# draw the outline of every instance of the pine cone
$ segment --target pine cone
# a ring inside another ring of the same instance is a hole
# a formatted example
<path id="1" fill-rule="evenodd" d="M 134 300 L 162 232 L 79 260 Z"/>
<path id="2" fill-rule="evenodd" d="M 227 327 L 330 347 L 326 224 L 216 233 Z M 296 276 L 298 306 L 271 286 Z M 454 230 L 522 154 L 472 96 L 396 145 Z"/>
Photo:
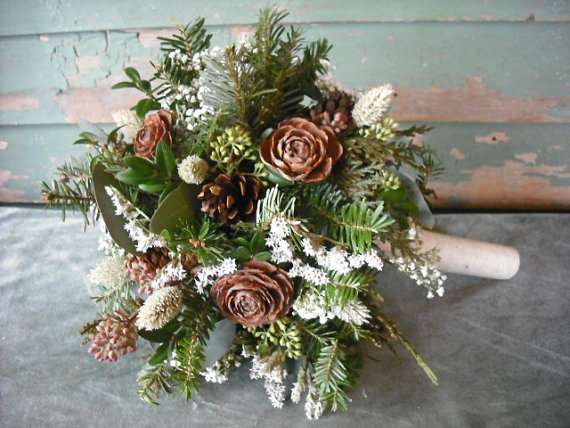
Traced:
<path id="1" fill-rule="evenodd" d="M 139 294 L 151 294 L 152 292 L 151 283 L 158 273 L 170 260 L 167 249 L 150 248 L 144 255 L 140 256 L 129 254 L 127 257 L 127 268 L 131 280 L 139 283 Z"/>
<path id="2" fill-rule="evenodd" d="M 311 109 L 311 117 L 314 122 L 320 125 L 330 126 L 336 134 L 339 134 L 351 127 L 352 123 L 351 111 L 354 105 L 353 97 L 346 93 L 341 91 L 336 91 L 329 94 L 322 104 L 316 106 Z"/>
<path id="3" fill-rule="evenodd" d="M 118 357 L 136 351 L 137 340 L 138 336 L 133 324 L 134 318 L 132 319 L 121 311 L 117 311 L 112 315 L 106 314 L 96 327 L 94 333 L 89 336 L 91 343 L 87 351 L 99 361 L 116 361 Z"/>
<path id="4" fill-rule="evenodd" d="M 202 202 L 202 212 L 208 213 L 211 218 L 218 218 L 220 222 L 225 223 L 246 219 L 255 213 L 257 200 L 259 199 L 262 187 L 261 181 L 254 177 L 237 174 L 230 177 L 224 174 L 219 174 L 213 182 L 203 185 L 201 193 L 197 196 Z"/>

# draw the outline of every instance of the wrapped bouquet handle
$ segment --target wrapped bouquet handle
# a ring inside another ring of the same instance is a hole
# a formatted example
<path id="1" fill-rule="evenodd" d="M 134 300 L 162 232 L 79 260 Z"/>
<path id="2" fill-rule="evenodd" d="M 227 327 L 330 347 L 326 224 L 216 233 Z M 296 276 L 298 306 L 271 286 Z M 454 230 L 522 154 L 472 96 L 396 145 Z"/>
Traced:
<path id="1" fill-rule="evenodd" d="M 435 266 L 443 272 L 493 279 L 506 280 L 515 276 L 519 269 L 520 263 L 520 256 L 518 250 L 513 247 L 487 242 L 468 239 L 423 229 L 419 230 L 421 241 L 421 251 L 427 251 L 437 249 L 441 260 Z M 378 246 L 385 252 L 391 253 L 390 245 L 383 242 L 378 242 Z"/>

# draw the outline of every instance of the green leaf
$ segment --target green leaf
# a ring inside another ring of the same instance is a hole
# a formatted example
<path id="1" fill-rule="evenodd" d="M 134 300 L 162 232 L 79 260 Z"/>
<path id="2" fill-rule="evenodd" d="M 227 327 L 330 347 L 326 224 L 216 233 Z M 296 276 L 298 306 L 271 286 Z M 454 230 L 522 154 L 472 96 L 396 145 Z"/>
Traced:
<path id="1" fill-rule="evenodd" d="M 128 167 L 145 176 L 150 176 L 154 173 L 155 167 L 153 163 L 146 159 L 141 158 L 136 156 L 132 156 L 124 159 L 124 162 Z"/>
<path id="2" fill-rule="evenodd" d="M 243 262 L 247 261 L 251 259 L 252 255 L 248 248 L 244 247 L 238 247 L 232 252 L 232 256 L 237 259 L 238 262 Z"/>
<path id="3" fill-rule="evenodd" d="M 176 170 L 176 160 L 171 148 L 170 145 L 164 142 L 161 142 L 157 145 L 155 157 L 156 164 L 161 174 L 171 178 Z"/>
<path id="4" fill-rule="evenodd" d="M 166 343 L 162 343 L 157 349 L 153 355 L 149 358 L 148 363 L 154 365 L 160 364 L 161 363 L 167 359 L 168 355 L 168 344 Z"/>
<path id="5" fill-rule="evenodd" d="M 273 168 L 268 166 L 269 165 L 265 165 L 265 168 L 267 172 L 267 179 L 271 182 L 280 186 L 285 187 L 292 186 L 294 183 L 290 181 L 285 178 L 278 172 Z"/>
<path id="6" fill-rule="evenodd" d="M 115 83 L 117 84 L 112 85 L 112 89 L 132 88 L 134 88 L 137 86 L 134 83 L 126 81 L 122 81 L 124 82 Z"/>
<path id="7" fill-rule="evenodd" d="M 135 68 L 131 67 L 128 67 L 124 69 L 124 73 L 134 82 L 139 82 L 141 79 L 141 77 L 139 73 Z"/>
<path id="8" fill-rule="evenodd" d="M 129 253 L 134 254 L 139 254 L 135 244 L 129 236 L 124 227 L 126 222 L 122 216 L 115 213 L 115 207 L 110 197 L 104 188 L 108 185 L 119 189 L 119 184 L 113 175 L 107 172 L 101 162 L 93 161 L 91 168 L 95 198 L 105 224 L 111 236 L 117 245 L 124 249 Z"/>
<path id="9" fill-rule="evenodd" d="M 146 98 L 139 101 L 135 107 L 135 111 L 137 115 L 141 118 L 144 118 L 147 112 L 158 109 L 160 108 L 160 104 L 154 100 Z"/>
<path id="10" fill-rule="evenodd" d="M 150 228 L 151 232 L 159 234 L 165 229 L 171 230 L 179 226 L 184 222 L 189 222 L 194 223 L 196 222 L 200 204 L 196 196 L 200 190 L 199 186 L 182 183 L 164 199 L 155 212 L 151 219 Z"/>
<path id="11" fill-rule="evenodd" d="M 126 170 L 116 173 L 115 177 L 120 181 L 126 184 L 131 185 L 138 185 L 148 179 L 148 176 L 142 174 L 130 168 Z"/>
<path id="12" fill-rule="evenodd" d="M 163 327 L 159 329 L 155 330 L 138 330 L 138 334 L 143 338 L 151 342 L 160 343 L 167 343 L 178 328 L 178 324 L 176 320 L 172 320 Z"/>
<path id="13" fill-rule="evenodd" d="M 163 191 L 165 187 L 166 183 L 165 184 L 164 180 L 158 179 L 150 179 L 138 185 L 139 188 L 145 192 L 150 193 L 159 193 Z"/>

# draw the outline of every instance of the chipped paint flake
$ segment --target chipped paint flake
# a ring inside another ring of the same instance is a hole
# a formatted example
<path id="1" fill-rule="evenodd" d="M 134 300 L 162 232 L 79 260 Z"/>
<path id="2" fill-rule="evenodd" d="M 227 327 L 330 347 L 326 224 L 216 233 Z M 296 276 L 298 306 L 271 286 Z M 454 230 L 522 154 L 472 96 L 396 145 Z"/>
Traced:
<path id="1" fill-rule="evenodd" d="M 531 165 L 514 161 L 508 161 L 500 166 L 484 166 L 469 172 L 469 179 L 458 183 L 443 182 L 439 181 L 434 183 L 434 187 L 440 198 L 433 200 L 433 204 L 438 207 L 446 207 L 453 206 L 457 197 L 461 198 L 461 208 L 495 209 L 512 209 L 531 210 L 542 209 L 565 210 L 570 209 L 570 187 L 551 184 L 550 178 L 570 178 L 566 165 L 555 166 L 549 165 Z"/>
<path id="2" fill-rule="evenodd" d="M 486 144 L 495 145 L 500 143 L 504 143 L 508 142 L 510 138 L 509 137 L 505 132 L 495 132 L 490 134 L 482 136 L 476 136 L 474 140 L 478 143 L 482 143 Z"/>
<path id="3" fill-rule="evenodd" d="M 49 41 L 49 36 L 46 34 L 40 34 L 39 36 L 39 40 L 44 43 L 50 42 Z"/>
<path id="4" fill-rule="evenodd" d="M 468 77 L 463 87 L 443 88 L 435 86 L 427 88 L 396 87 L 398 95 L 394 102 L 394 117 L 401 121 L 421 122 L 426 121 L 456 122 L 523 123 L 568 123 L 568 116 L 560 113 L 570 108 L 570 96 L 544 97 L 524 97 L 504 95 L 488 87 L 480 77 Z"/>
<path id="5" fill-rule="evenodd" d="M 40 101 L 37 99 L 26 94 L 22 92 L 17 92 L 13 93 L 4 94 L 0 95 L 0 111 L 26 111 L 35 110 L 39 109 L 40 105 Z"/>
<path id="6" fill-rule="evenodd" d="M 516 159 L 528 164 L 536 164 L 537 157 L 538 157 L 537 153 L 530 152 L 528 153 L 524 153 L 518 154 L 514 156 Z"/>
<path id="7" fill-rule="evenodd" d="M 11 189 L 4 186 L 10 181 L 14 181 L 26 179 L 27 177 L 23 176 L 19 176 L 12 174 L 12 172 L 8 170 L 0 169 L 0 201 L 5 202 L 24 202 L 24 191 L 17 189 Z"/>
<path id="8" fill-rule="evenodd" d="M 459 148 L 455 147 L 450 150 L 450 152 L 451 156 L 457 160 L 464 160 L 466 156 L 465 155 Z"/>
<path id="9" fill-rule="evenodd" d="M 3 140 L 0 140 L 0 150 L 6 150 L 8 146 L 8 142 Z"/>

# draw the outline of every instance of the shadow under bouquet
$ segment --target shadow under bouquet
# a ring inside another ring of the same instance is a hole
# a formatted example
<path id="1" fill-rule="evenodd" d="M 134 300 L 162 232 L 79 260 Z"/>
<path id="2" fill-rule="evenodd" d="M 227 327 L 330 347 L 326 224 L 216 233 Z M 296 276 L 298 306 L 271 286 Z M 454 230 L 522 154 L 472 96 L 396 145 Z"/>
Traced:
<path id="1" fill-rule="evenodd" d="M 87 224 L 102 218 L 104 259 L 87 276 L 100 314 L 81 330 L 95 359 L 108 362 L 135 351 L 139 341 L 150 341 L 152 353 L 138 374 L 139 397 L 155 404 L 161 393 L 179 389 L 188 399 L 203 381 L 222 384 L 241 364 L 249 364 L 251 377 L 262 381 L 272 406 L 281 408 L 288 396 L 294 403 L 303 400 L 307 418 L 318 418 L 326 410 L 346 409 L 350 401 L 349 391 L 358 380 L 363 341 L 392 351 L 399 344 L 412 354 L 432 382 L 437 383 L 436 377 L 392 321 L 383 314 L 384 302 L 375 281 L 386 262 L 413 278 L 429 297 L 443 294 L 444 275 L 435 268 L 436 251 L 420 251 L 415 225 L 431 221 L 425 197 L 433 194 L 427 180 L 442 170 L 432 151 L 413 137 L 430 129 L 424 126 L 403 129 L 387 115 L 394 90 L 387 84 L 362 92 L 349 91 L 332 79 L 328 57 L 330 46 L 325 39 L 306 43 L 300 29 L 282 24 L 287 13 L 267 8 L 262 11 L 254 34 L 242 43 L 222 49 L 213 47 L 202 19 L 180 29 L 175 36 L 161 39 L 161 57 L 148 81 L 132 68 L 124 69 L 127 79 L 114 87 L 139 89 L 144 97 L 130 110 L 115 113 L 117 128 L 108 133 L 82 132 L 77 142 L 90 148 L 84 160 L 71 160 L 58 169 L 58 179 L 42 185 L 45 199 L 52 205 L 81 211 Z M 376 244 L 389 245 L 390 251 L 381 252 Z M 288 375 L 293 382 L 290 392 L 285 384 Z"/>

